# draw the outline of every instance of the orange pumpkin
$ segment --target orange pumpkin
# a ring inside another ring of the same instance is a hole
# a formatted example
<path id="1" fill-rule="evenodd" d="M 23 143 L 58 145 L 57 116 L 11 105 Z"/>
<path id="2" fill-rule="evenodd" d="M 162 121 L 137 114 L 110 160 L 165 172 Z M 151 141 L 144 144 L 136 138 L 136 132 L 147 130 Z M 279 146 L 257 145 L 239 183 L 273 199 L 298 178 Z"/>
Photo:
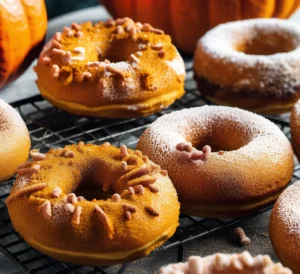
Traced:
<path id="1" fill-rule="evenodd" d="M 30 64 L 34 58 L 38 55 L 43 43 L 47 27 L 47 15 L 44 0 L 1 0 L 0 3 L 0 88 L 14 79 L 22 73 Z"/>
<path id="2" fill-rule="evenodd" d="M 110 13 L 115 17 L 123 17 L 127 16 L 132 18 L 136 21 L 146 22 L 151 24 L 155 27 L 163 29 L 167 33 L 171 35 L 176 45 L 182 50 L 186 52 L 193 53 L 198 39 L 209 29 L 219 24 L 231 21 L 254 18 L 267 18 L 271 17 L 286 18 L 290 16 L 299 6 L 300 0 L 183 0 L 105 0 L 101 1 L 107 8 Z"/>

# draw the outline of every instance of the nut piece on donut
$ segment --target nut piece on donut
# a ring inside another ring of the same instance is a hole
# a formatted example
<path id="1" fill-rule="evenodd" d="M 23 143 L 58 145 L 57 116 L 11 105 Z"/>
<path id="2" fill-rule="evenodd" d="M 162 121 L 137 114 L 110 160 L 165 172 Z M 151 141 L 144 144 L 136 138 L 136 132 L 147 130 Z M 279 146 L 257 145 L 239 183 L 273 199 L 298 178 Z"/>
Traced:
<path id="1" fill-rule="evenodd" d="M 1 145 L 0 154 L 0 182 L 5 180 L 13 176 L 16 172 L 18 166 L 27 160 L 30 147 L 30 139 L 27 127 L 18 112 L 4 101 L 0 99 L 0 141 Z"/>
<path id="2" fill-rule="evenodd" d="M 84 265 L 112 265 L 136 259 L 146 255 L 155 248 L 163 243 L 174 234 L 179 220 L 179 205 L 176 190 L 166 173 L 161 171 L 160 167 L 152 162 L 139 151 L 134 151 L 123 145 L 121 149 L 112 146 L 107 142 L 99 146 L 81 142 L 77 145 L 70 145 L 62 149 L 51 149 L 45 156 L 24 164 L 18 169 L 18 175 L 10 194 L 6 201 L 10 217 L 15 228 L 29 245 L 46 254 L 59 260 Z M 31 152 L 36 157 L 37 152 Z M 108 195 L 112 197 L 107 199 Z"/>
<path id="3" fill-rule="evenodd" d="M 149 115 L 167 107 L 184 94 L 185 69 L 183 60 L 172 43 L 169 36 L 148 24 L 135 23 L 130 18 L 124 18 L 93 24 L 89 22 L 79 24 L 73 23 L 71 28 L 66 26 L 62 32 L 56 33 L 44 47 L 41 53 L 35 70 L 38 76 L 37 84 L 42 95 L 54 105 L 72 113 L 80 115 L 99 117 L 136 117 Z"/>
<path id="4" fill-rule="evenodd" d="M 274 263 L 268 255 L 259 255 L 255 257 L 252 257 L 249 252 L 244 252 L 240 254 L 225 254 L 217 253 L 213 255 L 205 257 L 193 256 L 189 257 L 187 262 L 183 263 L 171 264 L 161 268 L 160 270 L 160 274 L 218 274 L 224 273 L 237 274 L 279 274 L 292 274 L 291 270 L 283 266 L 279 263 Z"/>
<path id="5" fill-rule="evenodd" d="M 300 193 L 300 181 L 298 181 L 286 189 L 280 196 L 276 202 L 271 215 L 269 227 L 269 231 L 272 244 L 277 255 L 283 264 L 293 270 L 294 273 L 300 273 L 300 225 L 300 199 L 299 201 Z"/>
<path id="6" fill-rule="evenodd" d="M 293 105 L 300 98 L 300 24 L 286 20 L 276 19 L 252 19 L 221 24 L 205 34 L 198 42 L 194 59 L 194 74 L 201 94 L 214 103 L 229 106 L 234 106 L 260 113 L 269 114 L 278 114 L 290 111 Z"/>
<path id="7" fill-rule="evenodd" d="M 172 112 L 159 118 L 144 131 L 136 147 L 167 171 L 177 191 L 181 205 L 181 211 L 187 214 L 209 217 L 227 218 L 243 216 L 256 211 L 275 201 L 290 180 L 293 173 L 293 150 L 288 140 L 280 129 L 273 123 L 261 116 L 241 109 L 217 106 L 205 106 Z"/>
<path id="8" fill-rule="evenodd" d="M 294 105 L 292 110 L 290 119 L 291 135 L 291 139 L 294 150 L 295 153 L 299 160 L 300 158 L 300 101 L 299 99 L 295 105 Z"/>

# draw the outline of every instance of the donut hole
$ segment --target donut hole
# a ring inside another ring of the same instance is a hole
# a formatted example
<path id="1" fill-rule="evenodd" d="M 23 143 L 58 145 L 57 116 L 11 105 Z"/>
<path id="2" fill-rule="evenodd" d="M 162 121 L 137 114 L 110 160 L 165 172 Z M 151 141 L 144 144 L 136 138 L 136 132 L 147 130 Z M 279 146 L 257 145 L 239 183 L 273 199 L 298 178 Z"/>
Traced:
<path id="1" fill-rule="evenodd" d="M 191 142 L 196 149 L 201 150 L 205 145 L 209 145 L 213 152 L 217 152 L 221 150 L 224 151 L 232 151 L 237 150 L 248 144 L 252 139 L 249 135 L 249 132 L 241 124 L 237 123 L 231 126 L 228 120 L 223 119 L 222 124 L 215 123 L 210 132 L 196 131 L 188 135 L 187 141 Z"/>
<path id="2" fill-rule="evenodd" d="M 242 52 L 249 55 L 273 55 L 273 54 L 289 52 L 295 49 L 299 46 L 299 41 L 294 38 L 292 34 L 286 32 L 282 32 L 274 30 L 274 32 L 264 31 L 260 31 L 258 30 L 253 32 L 250 36 L 243 37 L 242 41 L 238 41 L 234 46 L 234 49 L 239 52 Z"/>
<path id="3" fill-rule="evenodd" d="M 204 142 L 192 143 L 193 147 L 194 147 L 199 150 L 203 150 L 202 149 L 205 145 L 209 145 L 211 148 L 212 152 L 227 151 L 232 151 L 237 150 L 244 146 L 244 144 L 239 144 L 232 142 L 221 142 L 220 140 L 216 141 L 211 139 Z"/>
<path id="4" fill-rule="evenodd" d="M 86 182 L 84 183 L 79 185 L 79 187 L 73 192 L 77 195 L 75 196 L 83 196 L 86 200 L 91 201 L 95 199 L 98 200 L 105 200 L 111 197 L 113 193 L 111 191 L 105 192 L 101 189 L 103 188 L 95 185 L 96 184 L 91 184 Z"/>
<path id="5" fill-rule="evenodd" d="M 101 58 L 103 58 L 99 61 L 105 61 L 103 60 L 107 59 L 112 62 L 119 62 L 126 61 L 128 60 L 130 55 L 138 51 L 138 44 L 129 39 L 119 39 L 121 40 L 114 39 L 110 44 L 105 53 Z"/>
<path id="6" fill-rule="evenodd" d="M 119 178 L 120 174 L 119 172 L 114 172 L 107 161 L 96 158 L 90 159 L 88 165 L 82 169 L 81 174 L 81 180 L 74 183 L 75 189 L 71 190 L 78 196 L 83 196 L 87 200 L 91 201 L 95 199 L 98 200 L 105 200 L 111 197 L 111 196 L 118 191 L 113 187 Z M 105 192 L 103 189 L 104 186 L 109 186 Z"/>

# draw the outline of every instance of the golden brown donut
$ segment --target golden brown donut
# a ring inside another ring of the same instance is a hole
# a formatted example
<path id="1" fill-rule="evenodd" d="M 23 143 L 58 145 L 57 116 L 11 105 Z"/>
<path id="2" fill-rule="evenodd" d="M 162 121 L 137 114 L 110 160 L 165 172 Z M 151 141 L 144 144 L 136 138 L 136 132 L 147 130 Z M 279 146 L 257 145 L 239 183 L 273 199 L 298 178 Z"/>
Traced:
<path id="1" fill-rule="evenodd" d="M 274 264 L 268 255 L 259 255 L 255 257 L 252 257 L 249 252 L 244 252 L 240 254 L 225 254 L 217 253 L 213 255 L 205 257 L 193 256 L 189 257 L 188 261 L 184 263 L 171 264 L 161 268 L 160 270 L 160 274 L 228 274 L 288 274 L 292 274 L 291 270 L 283 266 L 279 263 Z"/>
<path id="2" fill-rule="evenodd" d="M 290 180 L 293 173 L 293 150 L 288 140 L 280 129 L 274 124 L 263 117 L 247 111 L 235 108 L 216 106 L 204 106 L 172 112 L 159 118 L 153 123 L 148 128 L 142 135 L 138 143 L 137 148 L 147 155 L 150 159 L 168 171 L 171 179 L 178 193 L 182 213 L 204 217 L 230 218 L 242 216 L 258 210 L 275 201 Z"/>
<path id="3" fill-rule="evenodd" d="M 295 153 L 299 160 L 300 158 L 300 101 L 296 101 L 298 102 L 293 106 L 290 119 L 291 135 L 291 139 L 294 150 Z"/>
<path id="4" fill-rule="evenodd" d="M 18 169 L 18 175 L 11 192 L 6 201 L 10 217 L 15 228 L 30 246 L 58 260 L 86 265 L 111 265 L 135 259 L 146 255 L 173 235 L 178 225 L 179 215 L 179 205 L 176 192 L 166 172 L 151 161 L 139 151 L 134 151 L 123 145 L 119 148 L 114 147 L 107 143 L 99 146 L 81 142 L 77 145 L 70 145 L 62 149 L 53 149 L 44 155 L 36 151 L 31 152 L 33 162 L 27 162 Z"/>
<path id="5" fill-rule="evenodd" d="M 300 274 L 300 210 L 300 199 L 299 201 L 300 193 L 300 181 L 298 181 L 286 189 L 280 196 L 276 202 L 271 215 L 269 227 L 269 231 L 272 244 L 277 255 L 283 264 L 288 267 L 292 270 L 294 274 Z"/>
<path id="6" fill-rule="evenodd" d="M 30 147 L 30 139 L 28 130 L 24 122 L 18 112 L 4 101 L 0 99 L 0 142 L 1 146 L 0 153 L 0 182 L 5 180 L 13 176 L 16 172 L 17 167 L 22 163 L 27 160 Z"/>
<path id="7" fill-rule="evenodd" d="M 290 21 L 278 19 L 253 19 L 251 20 L 239 21 L 223 24 L 213 29 L 203 36 L 199 41 L 195 52 L 194 63 L 195 78 L 198 84 L 201 94 L 214 103 L 219 104 L 238 107 L 256 112 L 268 114 L 277 114 L 290 111 L 293 105 L 300 98 L 300 25 Z"/>
<path id="8" fill-rule="evenodd" d="M 35 69 L 38 77 L 37 84 L 42 95 L 56 106 L 74 114 L 99 117 L 134 117 L 148 115 L 167 107 L 184 94 L 184 86 L 185 70 L 183 60 L 173 45 L 169 36 L 147 24 L 135 23 L 129 18 L 105 21 L 94 24 L 90 22 L 79 24 L 73 23 L 71 28 L 65 27 L 62 33 L 58 31 L 45 46 L 39 58 Z"/>

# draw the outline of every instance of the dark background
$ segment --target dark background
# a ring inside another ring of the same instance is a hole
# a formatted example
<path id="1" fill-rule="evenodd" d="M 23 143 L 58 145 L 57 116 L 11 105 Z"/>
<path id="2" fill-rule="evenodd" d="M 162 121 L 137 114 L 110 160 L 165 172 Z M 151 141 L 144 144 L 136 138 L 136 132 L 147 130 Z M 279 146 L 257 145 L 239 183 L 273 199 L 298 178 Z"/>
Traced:
<path id="1" fill-rule="evenodd" d="M 46 2 L 48 17 L 50 19 L 54 17 L 58 16 L 64 13 L 81 9 L 88 7 L 95 6 L 99 4 L 101 2 L 98 0 L 49 0 L 44 1 Z"/>

